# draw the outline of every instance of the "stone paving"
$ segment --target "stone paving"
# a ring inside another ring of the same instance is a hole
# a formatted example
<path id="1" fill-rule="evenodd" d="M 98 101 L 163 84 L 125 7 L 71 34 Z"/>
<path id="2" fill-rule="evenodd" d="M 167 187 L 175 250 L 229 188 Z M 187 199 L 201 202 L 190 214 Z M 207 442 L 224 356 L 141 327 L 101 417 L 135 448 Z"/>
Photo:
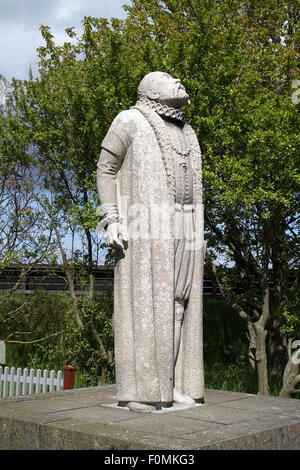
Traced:
<path id="1" fill-rule="evenodd" d="M 140 413 L 116 407 L 115 386 L 109 385 L 5 399 L 0 400 L 0 449 L 15 450 L 182 450 L 300 450 L 300 400 L 269 397 L 207 389 L 205 396 L 205 404 L 197 407 L 178 407 L 166 412 Z"/>

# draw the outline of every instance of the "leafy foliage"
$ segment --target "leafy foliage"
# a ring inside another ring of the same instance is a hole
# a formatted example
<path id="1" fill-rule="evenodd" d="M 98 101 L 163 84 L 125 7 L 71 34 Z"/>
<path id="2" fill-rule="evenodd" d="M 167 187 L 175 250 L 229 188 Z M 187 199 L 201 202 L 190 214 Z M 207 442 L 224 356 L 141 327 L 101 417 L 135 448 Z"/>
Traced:
<path id="1" fill-rule="evenodd" d="M 288 310 L 295 320 L 299 315 L 299 223 L 300 219 L 299 124 L 299 106 L 292 101 L 293 83 L 299 76 L 299 29 L 300 7 L 299 1 L 233 1 L 215 2 L 205 1 L 135 0 L 128 10 L 127 24 L 137 36 L 142 29 L 147 39 L 161 45 L 160 63 L 163 69 L 181 77 L 192 97 L 192 104 L 186 114 L 196 130 L 203 152 L 203 170 L 206 235 L 208 242 L 207 262 L 223 295 L 246 323 L 251 335 L 250 346 L 254 352 L 253 363 L 258 370 L 261 393 L 269 393 L 266 374 L 267 362 L 257 358 L 265 358 L 263 336 L 269 341 L 277 320 L 284 324 L 284 312 Z M 282 333 L 288 330 L 283 326 Z"/>
<path id="2" fill-rule="evenodd" d="M 105 382 L 109 383 L 114 380 L 114 363 L 112 360 L 108 362 L 99 349 L 94 337 L 91 333 L 90 326 L 92 325 L 100 335 L 106 351 L 110 351 L 112 357 L 113 345 L 112 323 L 113 301 L 111 293 L 108 291 L 106 294 L 95 300 L 90 300 L 84 296 L 80 300 L 80 306 L 84 309 L 85 315 L 84 327 L 79 327 L 74 320 L 73 314 L 68 316 L 65 333 L 65 355 L 66 361 L 76 367 L 80 372 L 81 377 L 86 386 L 97 385 Z"/>
<path id="3" fill-rule="evenodd" d="M 26 295 L 18 294 L 11 296 L 7 302 L 1 306 L 0 319 L 0 338 L 6 342 L 7 348 L 7 362 L 9 366 L 20 367 L 22 368 L 31 366 L 35 368 L 60 369 L 64 365 L 64 352 L 63 343 L 64 333 L 65 313 L 70 307 L 70 299 L 66 294 L 49 295 L 42 291 L 38 291 L 28 298 Z"/>
<path id="4" fill-rule="evenodd" d="M 160 69 L 181 78 L 191 96 L 192 105 L 186 110 L 187 120 L 193 125 L 202 147 L 205 214 L 208 249 L 207 263 L 223 295 L 245 322 L 250 335 L 250 346 L 261 357 L 265 357 L 262 336 L 269 342 L 279 322 L 282 335 L 299 335 L 299 259 L 300 183 L 299 160 L 299 105 L 292 100 L 294 80 L 299 79 L 300 19 L 300 0 L 258 1 L 226 0 L 221 2 L 205 0 L 133 0 L 131 5 L 125 7 L 129 17 L 124 21 L 84 17 L 82 37 L 69 27 L 67 31 L 71 41 L 57 47 L 49 27 L 41 26 L 41 32 L 46 45 L 39 48 L 39 76 L 22 82 L 14 80 L 11 86 L 6 113 L 1 113 L 1 134 L 0 153 L 3 166 L 16 161 L 33 165 L 40 175 L 45 196 L 51 194 L 48 206 L 53 208 L 51 226 L 57 228 L 57 238 L 63 239 L 70 230 L 83 236 L 85 250 L 80 257 L 65 258 L 71 281 L 75 269 L 91 286 L 89 298 L 77 303 L 73 295 L 74 309 L 77 313 L 78 339 L 86 337 L 86 345 L 74 355 L 84 362 L 84 350 L 88 351 L 88 338 L 95 321 L 105 332 L 106 326 L 96 314 L 97 309 L 93 299 L 93 267 L 98 261 L 101 244 L 96 235 L 98 197 L 96 192 L 95 171 L 102 139 L 115 115 L 135 102 L 138 83 L 147 72 Z M 253 359 L 265 394 L 268 387 L 265 374 L 267 366 L 254 352 Z M 92 364 L 97 363 L 90 350 Z"/>

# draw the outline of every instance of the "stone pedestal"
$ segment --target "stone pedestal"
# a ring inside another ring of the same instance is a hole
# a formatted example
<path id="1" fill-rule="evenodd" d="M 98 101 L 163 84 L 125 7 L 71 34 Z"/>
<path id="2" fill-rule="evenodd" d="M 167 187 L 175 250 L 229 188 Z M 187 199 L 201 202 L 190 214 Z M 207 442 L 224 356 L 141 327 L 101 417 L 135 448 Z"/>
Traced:
<path id="1" fill-rule="evenodd" d="M 267 397 L 215 390 L 205 390 L 205 405 L 187 408 L 174 407 L 173 411 L 146 413 L 139 413 L 115 407 L 115 385 L 101 387 L 95 387 L 0 400 L 0 449 L 27 450 L 89 450 L 96 449 L 109 451 L 116 450 L 158 450 L 162 451 L 175 450 L 181 451 L 212 450 L 267 450 L 300 449 L 300 400 Z"/>

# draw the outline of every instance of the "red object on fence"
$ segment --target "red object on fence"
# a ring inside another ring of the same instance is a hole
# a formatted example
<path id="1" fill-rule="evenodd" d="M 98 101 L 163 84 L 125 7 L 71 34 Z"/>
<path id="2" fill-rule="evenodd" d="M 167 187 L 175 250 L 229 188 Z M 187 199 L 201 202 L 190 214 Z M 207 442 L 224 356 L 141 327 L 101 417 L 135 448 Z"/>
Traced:
<path id="1" fill-rule="evenodd" d="M 64 390 L 74 389 L 75 374 L 76 368 L 70 365 L 68 365 L 64 367 Z"/>

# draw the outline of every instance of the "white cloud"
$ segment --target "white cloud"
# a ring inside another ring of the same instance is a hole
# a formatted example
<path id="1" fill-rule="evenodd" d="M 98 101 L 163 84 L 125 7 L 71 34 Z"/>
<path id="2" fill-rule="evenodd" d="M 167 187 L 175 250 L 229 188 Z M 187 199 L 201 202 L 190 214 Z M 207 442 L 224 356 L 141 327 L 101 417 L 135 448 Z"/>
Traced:
<path id="1" fill-rule="evenodd" d="M 121 5 L 130 3 L 130 0 L 0 0 L 0 73 L 10 81 L 13 76 L 24 80 L 28 75 L 28 71 L 31 66 L 35 73 L 37 57 L 36 49 L 44 43 L 40 33 L 39 28 L 41 24 L 49 26 L 56 42 L 60 44 L 67 38 L 65 34 L 65 28 L 74 26 L 78 33 L 81 29 L 81 22 L 84 16 L 90 16 L 111 18 L 112 17 L 125 18 L 125 13 Z"/>
<path id="2" fill-rule="evenodd" d="M 88 2 L 83 2 L 80 0 L 60 0 L 56 8 L 56 18 L 59 20 L 66 20 L 81 10 L 83 4 L 85 4 Z"/>

